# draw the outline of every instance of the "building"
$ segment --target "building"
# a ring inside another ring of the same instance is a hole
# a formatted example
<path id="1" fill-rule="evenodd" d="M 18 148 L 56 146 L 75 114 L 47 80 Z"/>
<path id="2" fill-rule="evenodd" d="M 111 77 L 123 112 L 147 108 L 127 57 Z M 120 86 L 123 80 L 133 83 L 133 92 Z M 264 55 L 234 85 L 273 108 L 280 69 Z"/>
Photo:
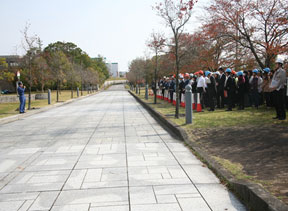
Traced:
<path id="1" fill-rule="evenodd" d="M 119 77 L 118 67 L 118 63 L 106 63 L 106 65 L 109 71 L 110 75 L 110 76 L 115 77 Z"/>

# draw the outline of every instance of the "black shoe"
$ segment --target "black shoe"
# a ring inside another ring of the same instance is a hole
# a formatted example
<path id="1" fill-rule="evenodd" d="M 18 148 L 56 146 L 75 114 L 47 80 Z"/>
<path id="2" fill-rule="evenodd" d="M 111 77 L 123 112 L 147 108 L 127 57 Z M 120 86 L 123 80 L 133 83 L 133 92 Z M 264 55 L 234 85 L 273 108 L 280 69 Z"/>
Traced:
<path id="1" fill-rule="evenodd" d="M 225 111 L 232 111 L 232 109 L 228 109 Z"/>
<path id="2" fill-rule="evenodd" d="M 207 111 L 214 111 L 214 109 L 210 109 Z"/>
<path id="3" fill-rule="evenodd" d="M 271 119 L 279 119 L 279 117 L 274 117 Z"/>

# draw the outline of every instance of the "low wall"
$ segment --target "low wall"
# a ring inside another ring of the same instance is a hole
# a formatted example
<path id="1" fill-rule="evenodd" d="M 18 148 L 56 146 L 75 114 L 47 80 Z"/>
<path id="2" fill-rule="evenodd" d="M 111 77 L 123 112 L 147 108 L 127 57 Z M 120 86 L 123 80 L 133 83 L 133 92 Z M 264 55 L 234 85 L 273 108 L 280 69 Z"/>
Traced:
<path id="1" fill-rule="evenodd" d="M 48 99 L 48 93 L 40 93 L 35 95 L 35 99 L 38 100 Z"/>
<path id="2" fill-rule="evenodd" d="M 2 95 L 4 96 L 0 96 L 0 104 L 3 103 L 14 103 L 19 102 L 19 97 L 15 95 Z M 48 99 L 48 93 L 41 93 L 39 94 L 31 94 L 31 100 L 33 101 L 37 100 Z M 28 94 L 24 95 L 26 96 L 26 100 L 28 100 Z"/>

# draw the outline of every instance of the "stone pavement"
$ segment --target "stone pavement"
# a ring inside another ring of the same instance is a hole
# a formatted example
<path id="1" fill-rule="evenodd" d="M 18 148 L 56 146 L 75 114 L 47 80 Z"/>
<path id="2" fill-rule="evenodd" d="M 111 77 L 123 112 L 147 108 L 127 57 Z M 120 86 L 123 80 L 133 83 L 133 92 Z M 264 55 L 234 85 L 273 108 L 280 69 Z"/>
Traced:
<path id="1" fill-rule="evenodd" d="M 206 167 L 179 141 L 170 136 L 134 99 L 121 85 L 111 87 L 109 91 L 103 92 L 76 102 L 25 118 L 15 122 L 0 126 L 0 211 L 49 211 L 174 211 L 185 211 L 234 210 L 241 211 L 246 209 L 219 181 L 215 175 Z"/>

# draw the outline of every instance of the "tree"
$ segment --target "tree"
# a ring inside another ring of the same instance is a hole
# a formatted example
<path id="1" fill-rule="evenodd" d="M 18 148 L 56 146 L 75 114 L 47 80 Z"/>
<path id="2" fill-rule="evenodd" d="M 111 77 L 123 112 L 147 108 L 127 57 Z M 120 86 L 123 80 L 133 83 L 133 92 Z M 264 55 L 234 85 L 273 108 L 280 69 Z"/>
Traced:
<path id="1" fill-rule="evenodd" d="M 174 43 L 172 44 L 173 48 L 173 53 L 175 57 L 176 77 L 176 104 L 175 117 L 179 119 L 179 75 L 180 69 L 181 57 L 179 54 L 179 39 L 183 33 L 184 29 L 184 27 L 190 19 L 192 14 L 192 10 L 197 0 L 178 0 L 176 3 L 172 0 L 163 0 L 163 2 L 157 4 L 156 6 L 157 14 L 162 18 L 163 18 L 167 26 L 171 28 L 173 35 Z"/>
<path id="2" fill-rule="evenodd" d="M 47 81 L 51 79 L 51 73 L 50 73 L 48 65 L 46 60 L 43 55 L 43 53 L 42 53 L 38 55 L 37 55 L 35 59 L 34 58 L 35 72 L 35 77 L 37 81 L 37 85 L 38 83 L 40 86 L 41 91 L 44 93 L 44 89 L 46 84 L 47 84 Z"/>
<path id="3" fill-rule="evenodd" d="M 158 76 L 157 78 L 158 70 L 158 56 L 161 51 L 165 45 L 165 41 L 164 36 L 160 33 L 154 33 L 151 35 L 151 39 L 148 42 L 148 46 L 152 49 L 155 54 L 155 60 L 154 77 L 154 104 L 158 103 L 157 102 L 157 97 L 156 92 L 157 82 Z"/>
<path id="4" fill-rule="evenodd" d="M 5 58 L 0 58 L 0 80 L 4 80 L 13 81 L 15 76 L 16 75 L 12 72 L 9 72 L 8 69 L 8 65 Z"/>
<path id="5" fill-rule="evenodd" d="M 29 30 L 30 24 L 26 24 L 26 25 L 23 31 L 24 41 L 22 44 L 22 46 L 26 53 L 22 61 L 23 61 L 22 66 L 23 64 L 24 71 L 26 71 L 28 76 L 28 85 L 29 90 L 28 101 L 28 110 L 32 109 L 31 108 L 31 91 L 33 84 L 34 79 L 36 79 L 32 76 L 35 75 L 33 65 L 34 60 L 36 57 L 41 51 L 41 46 L 42 44 L 40 39 L 37 35 L 29 36 L 28 32 Z"/>
<path id="6" fill-rule="evenodd" d="M 45 52 L 46 60 L 52 73 L 54 80 L 56 80 L 57 92 L 57 102 L 59 102 L 59 93 L 61 84 L 65 78 L 66 76 L 67 71 L 71 70 L 72 65 L 66 56 L 63 52 L 59 50 L 55 51 L 49 51 L 49 49 L 45 49 L 44 52 Z"/>
<path id="7" fill-rule="evenodd" d="M 140 84 L 144 82 L 145 80 L 146 75 L 145 71 L 145 67 L 146 63 L 145 59 L 141 58 L 137 58 L 132 61 L 129 66 L 129 73 L 127 75 L 128 80 L 134 84 L 135 87 L 137 85 L 135 84 Z"/>
<path id="8" fill-rule="evenodd" d="M 287 53 L 288 45 L 288 5 L 286 0 L 214 0 L 213 4 L 207 9 L 210 14 L 211 20 L 216 24 L 221 24 L 225 25 L 225 29 L 221 35 L 231 38 L 238 44 L 244 48 L 249 49 L 260 67 L 262 68 L 271 66 L 275 58 L 279 54 Z"/>

